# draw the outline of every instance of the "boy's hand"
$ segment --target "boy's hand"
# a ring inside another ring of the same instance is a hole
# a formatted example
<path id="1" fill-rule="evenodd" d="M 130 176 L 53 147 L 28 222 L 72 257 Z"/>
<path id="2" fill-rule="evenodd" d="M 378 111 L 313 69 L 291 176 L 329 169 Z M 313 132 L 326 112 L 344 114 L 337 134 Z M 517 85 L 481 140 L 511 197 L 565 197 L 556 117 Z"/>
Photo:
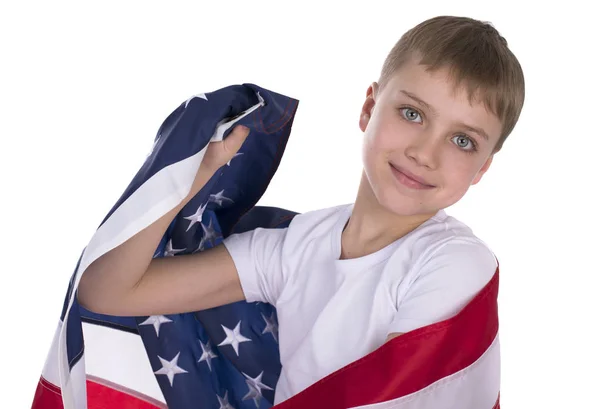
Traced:
<path id="1" fill-rule="evenodd" d="M 198 172 L 192 186 L 192 188 L 187 198 L 181 204 L 182 207 L 197 194 L 201 189 L 216 172 L 220 168 L 229 162 L 239 150 L 249 133 L 249 128 L 238 124 L 232 131 L 223 141 L 215 142 L 210 142 L 206 151 Z"/>
<path id="2" fill-rule="evenodd" d="M 228 163 L 234 156 L 238 152 L 249 133 L 249 129 L 246 127 L 238 124 L 227 137 L 223 141 L 217 142 L 210 142 L 202 162 L 201 166 L 208 171 L 214 173 L 221 167 Z"/>

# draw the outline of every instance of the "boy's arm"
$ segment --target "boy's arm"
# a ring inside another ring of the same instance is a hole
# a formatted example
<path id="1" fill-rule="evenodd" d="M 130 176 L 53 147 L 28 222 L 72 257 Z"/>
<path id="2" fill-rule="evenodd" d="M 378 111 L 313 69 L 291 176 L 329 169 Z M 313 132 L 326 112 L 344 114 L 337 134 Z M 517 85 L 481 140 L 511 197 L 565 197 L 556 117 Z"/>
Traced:
<path id="1" fill-rule="evenodd" d="M 125 316 L 136 316 L 180 313 L 205 309 L 241 300 L 244 298 L 235 266 L 231 257 L 223 245 L 195 254 L 153 259 L 154 252 L 170 223 L 191 198 L 195 196 L 218 169 L 227 163 L 239 149 L 248 134 L 248 129 L 239 126 L 222 142 L 210 143 L 190 192 L 188 196 L 177 206 L 161 218 L 120 245 L 100 257 L 87 267 L 82 276 L 77 291 L 78 302 L 85 308 L 98 313 Z"/>
<path id="2" fill-rule="evenodd" d="M 387 338 L 385 342 L 387 343 L 388 342 L 395 338 L 404 334 L 405 333 L 390 333 Z"/>

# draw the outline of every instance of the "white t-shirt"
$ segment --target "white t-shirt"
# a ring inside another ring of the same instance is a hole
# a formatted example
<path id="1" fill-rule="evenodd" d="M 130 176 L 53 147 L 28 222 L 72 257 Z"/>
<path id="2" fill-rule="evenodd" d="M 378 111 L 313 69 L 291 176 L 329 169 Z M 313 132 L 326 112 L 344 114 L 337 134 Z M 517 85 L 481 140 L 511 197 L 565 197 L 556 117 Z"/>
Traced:
<path id="1" fill-rule="evenodd" d="M 228 237 L 224 243 L 236 265 L 246 300 L 266 302 L 276 307 L 279 323 L 279 343 L 282 371 L 275 392 L 275 404 L 287 399 L 331 373 L 368 354 L 384 344 L 389 333 L 402 333 L 449 318 L 459 312 L 491 279 L 497 267 L 496 258 L 487 246 L 465 225 L 441 210 L 433 217 L 405 236 L 377 252 L 359 258 L 340 260 L 342 231 L 352 212 L 352 205 L 344 205 L 297 215 L 286 229 L 258 229 Z"/>

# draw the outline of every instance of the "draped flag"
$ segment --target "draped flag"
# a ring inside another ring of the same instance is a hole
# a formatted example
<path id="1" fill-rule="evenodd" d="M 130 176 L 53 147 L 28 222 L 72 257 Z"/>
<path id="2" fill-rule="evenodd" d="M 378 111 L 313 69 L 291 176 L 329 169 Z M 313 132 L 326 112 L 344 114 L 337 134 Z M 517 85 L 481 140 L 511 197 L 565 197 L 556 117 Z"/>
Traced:
<path id="1" fill-rule="evenodd" d="M 276 310 L 269 304 L 240 302 L 194 313 L 138 317 L 119 317 L 96 314 L 80 307 L 75 296 L 81 273 L 97 258 L 124 242 L 171 210 L 186 196 L 209 143 L 224 139 L 236 124 L 250 127 L 250 133 L 240 150 L 181 211 L 171 223 L 155 253 L 155 257 L 173 257 L 205 250 L 219 244 L 228 235 L 261 227 L 286 228 L 296 213 L 286 209 L 256 206 L 277 169 L 288 141 L 299 101 L 251 84 L 241 84 L 194 96 L 177 107 L 159 127 L 152 151 L 121 197 L 102 222 L 81 255 L 69 284 L 56 332 L 33 399 L 32 409 L 98 409 L 112 408 L 145 409 L 170 408 L 259 409 L 273 407 L 274 391 L 280 372 Z M 315 408 L 432 408 L 499 408 L 499 358 L 497 300 L 499 271 L 493 279 L 461 312 L 451 319 L 404 334 L 364 357 L 335 372 L 274 408 L 278 409 Z"/>

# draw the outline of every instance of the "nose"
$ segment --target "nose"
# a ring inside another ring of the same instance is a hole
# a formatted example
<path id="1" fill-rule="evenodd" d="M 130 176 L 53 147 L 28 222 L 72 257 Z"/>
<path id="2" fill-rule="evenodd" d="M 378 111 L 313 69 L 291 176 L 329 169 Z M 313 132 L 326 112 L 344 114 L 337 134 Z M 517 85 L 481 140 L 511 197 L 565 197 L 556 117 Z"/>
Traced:
<path id="1" fill-rule="evenodd" d="M 406 156 L 420 166 L 426 167 L 430 169 L 436 169 L 439 164 L 439 159 L 441 147 L 440 139 L 431 133 L 422 132 L 410 141 L 406 148 L 405 152 Z"/>

